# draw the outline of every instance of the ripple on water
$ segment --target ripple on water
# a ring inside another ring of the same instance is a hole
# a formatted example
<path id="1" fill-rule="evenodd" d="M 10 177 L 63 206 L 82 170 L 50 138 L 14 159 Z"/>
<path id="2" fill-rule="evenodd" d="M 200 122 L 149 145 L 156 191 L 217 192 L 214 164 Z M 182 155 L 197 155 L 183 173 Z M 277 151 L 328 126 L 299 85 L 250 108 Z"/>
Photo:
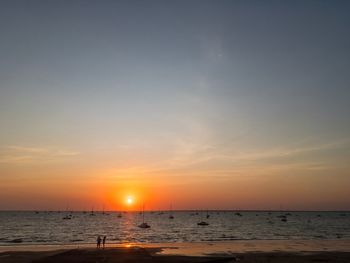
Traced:
<path id="1" fill-rule="evenodd" d="M 151 229 L 146 231 L 138 228 L 137 225 L 143 220 L 138 213 L 123 213 L 123 218 L 117 218 L 118 213 L 110 213 L 110 217 L 97 213 L 93 218 L 87 214 L 72 212 L 73 220 L 62 220 L 62 214 L 56 212 L 35 214 L 31 212 L 0 212 L 0 243 L 26 243 L 35 242 L 52 243 L 83 242 L 88 243 L 95 242 L 96 235 L 103 234 L 109 236 L 108 241 L 120 241 L 165 242 L 180 242 L 213 241 L 259 239 L 345 239 L 350 237 L 350 218 L 349 213 L 332 213 L 328 212 L 318 213 L 293 212 L 288 215 L 282 213 L 284 216 L 288 216 L 288 221 L 283 223 L 278 220 L 281 213 L 277 212 L 240 212 L 241 216 L 237 216 L 234 211 L 217 214 L 211 211 L 209 220 L 210 225 L 206 227 L 198 227 L 197 222 L 202 217 L 201 213 L 179 212 L 174 212 L 175 220 L 167 220 L 168 214 L 146 213 L 147 222 L 151 223 Z"/>

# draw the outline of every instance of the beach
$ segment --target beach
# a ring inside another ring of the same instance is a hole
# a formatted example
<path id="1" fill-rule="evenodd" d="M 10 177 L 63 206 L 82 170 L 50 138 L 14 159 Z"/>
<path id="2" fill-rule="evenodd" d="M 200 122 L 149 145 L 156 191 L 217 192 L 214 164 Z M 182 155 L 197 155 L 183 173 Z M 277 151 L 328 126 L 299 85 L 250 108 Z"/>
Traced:
<path id="1" fill-rule="evenodd" d="M 350 0 L 297 1 L 221 0 L 140 1 L 112 0 L 0 0 L 0 263 L 69 263 L 262 262 L 266 263 L 327 262 L 350 262 Z"/>
<path id="2" fill-rule="evenodd" d="M 110 244 L 104 249 L 96 249 L 93 244 L 87 244 L 79 247 L 72 245 L 60 246 L 16 246 L 0 247 L 0 263 L 54 263 L 63 262 L 67 263 L 98 262 L 139 262 L 143 263 L 152 262 L 245 262 L 336 262 L 350 262 L 350 241 L 333 241 L 329 240 L 320 242 L 310 241 L 255 241 L 233 242 L 202 243 L 156 244 Z"/>
<path id="3" fill-rule="evenodd" d="M 119 213 L 113 211 L 106 214 L 96 212 L 94 216 L 80 212 L 72 212 L 71 220 L 62 220 L 62 213 L 54 212 L 0 212 L 0 228 L 2 235 L 0 239 L 0 263 L 40 263 L 63 262 L 67 263 L 88 262 L 232 262 L 350 262 L 350 231 L 349 226 L 350 214 L 346 212 L 290 212 L 284 214 L 280 212 L 254 211 L 237 213 L 233 211 L 209 211 L 210 217 L 205 220 L 211 224 L 204 226 L 198 226 L 196 222 L 200 221 L 203 217 L 202 213 L 186 211 L 173 211 L 174 219 L 169 220 L 167 213 L 146 212 L 146 219 L 153 226 L 146 230 L 136 227 L 141 221 L 140 213 L 123 213 L 122 217 L 118 217 Z M 107 235 L 106 249 L 96 249 L 96 237 Z M 287 222 L 281 221 L 281 216 L 288 218 Z"/>

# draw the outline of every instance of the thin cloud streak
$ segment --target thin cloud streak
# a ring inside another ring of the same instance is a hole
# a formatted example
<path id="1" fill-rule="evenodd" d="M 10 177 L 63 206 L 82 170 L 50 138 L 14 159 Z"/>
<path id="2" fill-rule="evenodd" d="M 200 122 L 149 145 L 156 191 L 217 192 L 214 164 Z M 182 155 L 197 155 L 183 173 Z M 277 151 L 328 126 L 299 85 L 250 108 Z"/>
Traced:
<path id="1" fill-rule="evenodd" d="M 238 152 L 230 154 L 221 154 L 215 152 L 215 147 L 205 146 L 196 147 L 192 146 L 193 151 L 188 153 L 185 158 L 181 159 L 180 158 L 173 160 L 177 165 L 182 163 L 188 165 L 213 160 L 211 159 L 222 160 L 229 160 L 234 162 L 238 162 L 248 161 L 246 162 L 258 161 L 266 159 L 282 158 L 286 158 L 299 155 L 299 154 L 315 152 L 334 149 L 340 148 L 349 145 L 350 139 L 344 139 L 336 141 L 321 144 L 311 145 L 306 147 L 294 148 L 283 147 L 272 149 L 265 150 L 261 151 L 257 151 L 257 150 L 244 153 L 245 152 Z M 186 162 L 186 160 L 192 160 L 194 159 L 199 160 L 194 162 Z"/>
<path id="2" fill-rule="evenodd" d="M 32 164 L 39 163 L 60 161 L 67 158 L 80 155 L 80 152 L 63 149 L 50 148 L 28 147 L 13 145 L 9 146 L 5 146 L 0 149 L 0 163 L 5 164 Z"/>
<path id="3" fill-rule="evenodd" d="M 252 151 L 248 153 L 244 153 L 222 154 L 216 151 L 215 147 L 210 145 L 191 143 L 186 147 L 186 143 L 181 142 L 178 149 L 173 157 L 164 160 L 142 165 L 135 164 L 134 166 L 126 168 L 122 167 L 109 169 L 101 171 L 100 175 L 106 178 L 114 178 L 123 181 L 127 181 L 135 179 L 142 180 L 149 180 L 149 178 L 176 177 L 187 178 L 192 176 L 194 180 L 204 178 L 212 178 L 214 175 L 216 180 L 220 177 L 222 181 L 240 176 L 256 177 L 268 175 L 289 173 L 292 172 L 297 174 L 314 171 L 321 172 L 333 169 L 337 166 L 331 163 L 315 158 L 311 160 L 297 159 L 298 155 L 311 154 L 349 146 L 350 139 L 342 139 L 337 141 L 322 143 L 315 143 L 305 147 L 294 148 L 285 146 L 278 149 L 273 149 L 262 151 Z M 283 162 L 278 162 L 278 160 L 283 160 Z"/>

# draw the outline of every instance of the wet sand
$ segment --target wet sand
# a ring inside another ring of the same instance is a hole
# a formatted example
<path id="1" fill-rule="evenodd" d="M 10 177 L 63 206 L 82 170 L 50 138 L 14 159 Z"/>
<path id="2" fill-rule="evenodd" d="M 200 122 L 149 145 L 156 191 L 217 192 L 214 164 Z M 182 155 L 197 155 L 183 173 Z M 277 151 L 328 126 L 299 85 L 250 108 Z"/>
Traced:
<path id="1" fill-rule="evenodd" d="M 125 262 L 134 263 L 138 262 L 142 263 L 155 262 L 163 263 L 168 262 L 181 262 L 185 263 L 194 262 L 270 262 L 268 263 L 281 262 L 291 263 L 298 262 L 350 262 L 350 241 L 345 240 L 341 241 L 277 241 L 243 241 L 235 242 L 203 243 L 143 244 L 135 244 L 115 245 L 111 244 L 105 249 L 96 249 L 91 243 L 79 248 L 75 245 L 57 246 L 24 246 L 2 247 L 0 255 L 0 263 L 92 263 Z"/>
<path id="2" fill-rule="evenodd" d="M 0 254 L 0 262 L 3 263 L 89 263 L 116 263 L 120 262 L 127 263 L 152 263 L 167 263 L 165 262 L 173 263 L 178 262 L 183 263 L 218 262 L 240 262 L 244 263 L 267 262 L 271 263 L 278 262 L 294 263 L 295 262 L 307 263 L 316 262 L 350 262 L 350 252 L 316 252 L 307 254 L 303 253 L 264 252 L 260 252 L 238 253 L 230 255 L 221 255 L 219 254 L 203 256 L 162 255 L 157 253 L 162 249 L 137 247 L 123 248 L 119 248 L 94 249 L 90 248 L 80 249 L 73 249 L 62 251 L 28 252 L 4 252 Z"/>
<path id="3" fill-rule="evenodd" d="M 157 254 L 166 255 L 204 256 L 214 254 L 229 255 L 233 253 L 269 252 L 303 253 L 316 252 L 350 252 L 350 240 L 340 239 L 334 240 L 241 240 L 222 242 L 203 242 L 181 243 L 107 243 L 106 248 L 121 248 L 140 247 L 148 249 L 157 249 Z M 38 252 L 46 252 L 58 250 L 85 249 L 95 248 L 97 244 L 85 243 L 70 244 L 38 244 L 4 245 L 0 246 L 0 252 L 21 252 L 25 251 Z"/>

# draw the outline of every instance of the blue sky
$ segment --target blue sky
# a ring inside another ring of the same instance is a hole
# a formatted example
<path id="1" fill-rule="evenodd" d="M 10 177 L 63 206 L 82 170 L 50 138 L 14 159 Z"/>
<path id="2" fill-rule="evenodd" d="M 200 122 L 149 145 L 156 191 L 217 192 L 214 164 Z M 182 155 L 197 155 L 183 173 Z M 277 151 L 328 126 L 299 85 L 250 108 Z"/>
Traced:
<path id="1" fill-rule="evenodd" d="M 280 186 L 288 176 L 288 184 L 295 186 L 290 195 L 298 196 L 282 202 L 294 208 L 350 208 L 343 199 L 350 197 L 343 186 L 349 185 L 350 123 L 349 119 L 350 79 L 350 4 L 346 1 L 0 1 L 0 171 L 7 188 L 15 193 L 19 190 L 16 181 L 27 177 L 40 188 L 44 176 L 49 185 L 59 180 L 63 185 L 69 175 L 80 180 L 120 180 L 147 181 L 156 173 L 160 182 L 169 183 L 169 188 L 182 182 L 190 175 L 191 180 L 182 183 L 185 193 L 203 181 L 204 188 L 214 183 L 218 199 L 211 205 L 228 207 L 230 202 L 218 193 L 223 184 L 234 186 L 242 179 L 251 191 L 260 187 L 263 195 L 274 191 L 279 197 Z M 238 196 L 242 207 L 255 208 L 279 206 L 272 196 L 260 204 L 251 201 L 254 194 Z M 330 181 L 334 184 L 334 193 L 324 196 L 324 205 L 313 202 L 321 195 Z M 314 195 L 311 199 L 300 189 L 299 184 L 314 188 Z M 19 200 L 12 205 L 19 208 L 37 206 L 36 201 L 26 206 Z M 125 169 L 142 171 L 126 175 L 121 175 Z M 43 176 L 35 177 L 38 171 L 50 171 Z M 10 195 L 2 197 L 4 207 Z M 58 197 L 55 204 L 62 202 Z"/>

